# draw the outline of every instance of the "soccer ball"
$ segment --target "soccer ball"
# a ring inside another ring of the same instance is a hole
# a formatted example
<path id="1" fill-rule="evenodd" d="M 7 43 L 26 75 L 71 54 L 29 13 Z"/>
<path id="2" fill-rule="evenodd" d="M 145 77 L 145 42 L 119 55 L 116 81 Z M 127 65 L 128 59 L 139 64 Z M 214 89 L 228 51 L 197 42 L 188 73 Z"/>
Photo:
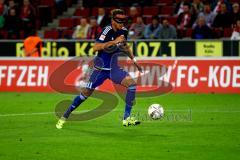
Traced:
<path id="1" fill-rule="evenodd" d="M 164 113 L 164 111 L 163 107 L 159 104 L 153 104 L 149 106 L 148 111 L 148 115 L 153 119 L 158 119 L 162 117 L 163 117 Z"/>

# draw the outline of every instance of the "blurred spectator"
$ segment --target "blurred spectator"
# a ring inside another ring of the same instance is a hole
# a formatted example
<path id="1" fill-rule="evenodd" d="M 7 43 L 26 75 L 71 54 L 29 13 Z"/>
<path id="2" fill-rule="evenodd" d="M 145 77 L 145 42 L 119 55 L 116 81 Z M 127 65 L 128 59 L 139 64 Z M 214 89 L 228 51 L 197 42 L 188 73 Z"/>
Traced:
<path id="1" fill-rule="evenodd" d="M 192 5 L 192 13 L 197 15 L 201 12 L 203 11 L 204 7 L 204 6 L 201 0 L 193 0 Z"/>
<path id="2" fill-rule="evenodd" d="M 19 34 L 20 23 L 21 21 L 19 17 L 17 16 L 16 11 L 14 8 L 11 8 L 9 11 L 9 13 L 7 17 L 6 18 L 6 23 L 5 27 L 8 32 L 8 38 L 13 39 L 18 39 L 20 35 Z"/>
<path id="3" fill-rule="evenodd" d="M 104 8 L 98 8 L 98 9 L 97 24 L 102 28 L 103 28 L 109 24 L 110 24 L 110 19 L 108 15 L 107 16 L 106 12 Z"/>
<path id="4" fill-rule="evenodd" d="M 183 8 L 184 4 L 189 2 L 189 0 L 181 0 L 181 1 L 177 3 L 175 10 L 175 14 L 178 15 L 179 15 L 183 12 L 184 12 Z"/>
<path id="5" fill-rule="evenodd" d="M 15 9 L 16 13 L 18 13 L 18 7 L 14 0 L 9 0 L 8 3 L 8 15 L 11 9 Z"/>
<path id="6" fill-rule="evenodd" d="M 175 39 L 177 38 L 177 34 L 176 29 L 173 25 L 170 24 L 167 18 L 164 18 L 162 21 L 162 27 L 160 33 L 160 39 Z"/>
<path id="7" fill-rule="evenodd" d="M 232 22 L 232 18 L 230 13 L 227 10 L 226 4 L 221 4 L 221 9 L 220 13 L 217 14 L 215 18 L 213 23 L 213 27 L 219 28 L 221 29 L 229 27 L 231 27 Z"/>
<path id="8" fill-rule="evenodd" d="M 227 10 L 231 10 L 231 6 L 229 2 L 229 0 L 209 0 L 207 1 L 211 1 L 210 2 L 212 5 L 212 9 L 215 14 L 219 13 L 221 10 L 221 6 L 222 4 L 226 4 L 227 8 Z"/>
<path id="9" fill-rule="evenodd" d="M 98 26 L 96 18 L 91 18 L 90 21 L 90 26 L 87 33 L 87 39 L 95 39 L 97 36 L 101 31 L 101 28 L 102 27 Z"/>
<path id="10" fill-rule="evenodd" d="M 180 31 L 181 30 L 192 27 L 193 21 L 194 23 L 195 18 L 190 11 L 190 5 L 189 3 L 185 3 L 183 6 L 183 12 L 178 16 L 177 21 L 177 27 Z"/>
<path id="11" fill-rule="evenodd" d="M 29 0 L 23 0 L 23 6 L 21 8 L 21 12 L 20 17 L 23 19 L 28 21 L 34 18 L 35 18 L 36 12 L 35 8 L 32 6 Z"/>
<path id="12" fill-rule="evenodd" d="M 200 17 L 204 17 L 205 19 L 206 24 L 210 27 L 211 27 L 214 21 L 215 16 L 217 15 L 215 14 L 211 11 L 211 7 L 209 3 L 205 3 L 207 4 L 204 4 L 204 9 L 202 13 L 201 11 L 198 15 L 198 20 Z M 193 26 L 193 28 L 196 26 L 197 20 Z"/>
<path id="13" fill-rule="evenodd" d="M 144 32 L 144 38 L 149 39 L 158 39 L 160 35 L 160 31 L 162 26 L 159 24 L 159 17 L 157 16 L 153 16 L 152 19 L 152 23 L 146 26 Z"/>
<path id="14" fill-rule="evenodd" d="M 79 39 L 85 39 L 87 38 L 88 28 L 89 30 L 89 25 L 86 18 L 82 18 L 80 22 L 80 25 L 77 25 L 74 32 L 72 36 L 72 38 Z"/>
<path id="15" fill-rule="evenodd" d="M 232 19 L 232 23 L 235 24 L 236 24 L 237 20 L 240 19 L 240 11 L 239 4 L 238 3 L 234 3 L 232 6 L 233 9 L 231 13 Z"/>
<path id="16" fill-rule="evenodd" d="M 4 2 L 6 1 L 4 0 L 0 0 L 0 15 L 5 16 L 7 15 L 8 11 L 7 7 Z"/>
<path id="17" fill-rule="evenodd" d="M 233 32 L 231 38 L 231 40 L 240 40 L 240 19 L 238 19 L 234 27 Z"/>
<path id="18" fill-rule="evenodd" d="M 40 37 L 38 37 L 35 30 L 33 30 L 29 33 L 29 37 L 27 37 L 24 41 L 24 47 L 23 45 L 24 52 L 26 57 L 40 57 L 41 55 L 41 54 L 43 43 Z"/>
<path id="19" fill-rule="evenodd" d="M 132 6 L 133 7 L 130 7 L 128 20 L 128 24 L 131 25 L 132 23 L 136 23 L 137 19 L 137 18 L 139 15 L 138 11 L 136 7 Z"/>
<path id="20" fill-rule="evenodd" d="M 194 39 L 209 39 L 213 38 L 212 35 L 212 30 L 208 27 L 210 26 L 206 25 L 205 18 L 203 17 L 199 17 L 197 21 L 197 25 L 196 26 L 193 30 L 192 37 Z"/>
<path id="21" fill-rule="evenodd" d="M 23 6 L 21 8 L 20 18 L 21 18 L 23 30 L 25 31 L 25 37 L 27 37 L 29 32 L 30 31 L 35 29 L 35 19 L 36 13 L 35 8 L 31 5 L 29 0 L 23 0 Z"/>
<path id="22" fill-rule="evenodd" d="M 134 39 L 143 39 L 144 37 L 143 32 L 144 34 L 145 26 L 145 25 L 143 21 L 142 17 L 139 16 L 138 18 L 137 16 L 136 23 L 134 23 L 130 26 L 129 33 L 129 38 Z"/>

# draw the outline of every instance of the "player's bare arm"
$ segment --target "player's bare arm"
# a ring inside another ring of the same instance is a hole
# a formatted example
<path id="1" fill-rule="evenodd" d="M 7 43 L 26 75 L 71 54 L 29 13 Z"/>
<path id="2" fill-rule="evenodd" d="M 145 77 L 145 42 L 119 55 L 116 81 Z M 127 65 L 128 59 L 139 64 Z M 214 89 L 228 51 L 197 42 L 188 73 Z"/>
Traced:
<path id="1" fill-rule="evenodd" d="M 141 68 L 137 62 L 136 58 L 134 56 L 132 51 L 130 47 L 125 40 L 124 43 L 122 47 L 122 49 L 123 49 L 125 54 L 132 60 L 134 64 L 140 72 L 143 72 L 142 68 Z"/>

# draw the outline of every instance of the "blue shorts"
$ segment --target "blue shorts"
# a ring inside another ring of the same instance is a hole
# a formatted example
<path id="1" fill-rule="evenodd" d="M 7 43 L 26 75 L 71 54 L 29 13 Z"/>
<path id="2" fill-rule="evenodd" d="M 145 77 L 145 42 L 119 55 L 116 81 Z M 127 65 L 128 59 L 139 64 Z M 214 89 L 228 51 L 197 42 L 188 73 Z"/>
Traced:
<path id="1" fill-rule="evenodd" d="M 121 84 L 122 80 L 127 76 L 129 75 L 128 73 L 119 67 L 117 67 L 110 70 L 104 70 L 93 68 L 92 73 L 90 75 L 89 80 L 87 84 L 86 88 L 93 89 L 94 89 L 102 84 L 106 79 L 110 79 L 111 80 L 116 84 Z"/>

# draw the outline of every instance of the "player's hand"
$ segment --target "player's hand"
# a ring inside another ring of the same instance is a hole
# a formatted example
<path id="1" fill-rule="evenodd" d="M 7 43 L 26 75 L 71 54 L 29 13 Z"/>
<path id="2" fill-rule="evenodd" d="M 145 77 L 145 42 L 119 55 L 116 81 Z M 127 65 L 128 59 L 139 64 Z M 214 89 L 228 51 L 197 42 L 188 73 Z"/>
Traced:
<path id="1" fill-rule="evenodd" d="M 122 35 L 118 37 L 114 40 L 115 44 L 117 44 L 125 41 L 125 39 L 124 35 Z"/>

